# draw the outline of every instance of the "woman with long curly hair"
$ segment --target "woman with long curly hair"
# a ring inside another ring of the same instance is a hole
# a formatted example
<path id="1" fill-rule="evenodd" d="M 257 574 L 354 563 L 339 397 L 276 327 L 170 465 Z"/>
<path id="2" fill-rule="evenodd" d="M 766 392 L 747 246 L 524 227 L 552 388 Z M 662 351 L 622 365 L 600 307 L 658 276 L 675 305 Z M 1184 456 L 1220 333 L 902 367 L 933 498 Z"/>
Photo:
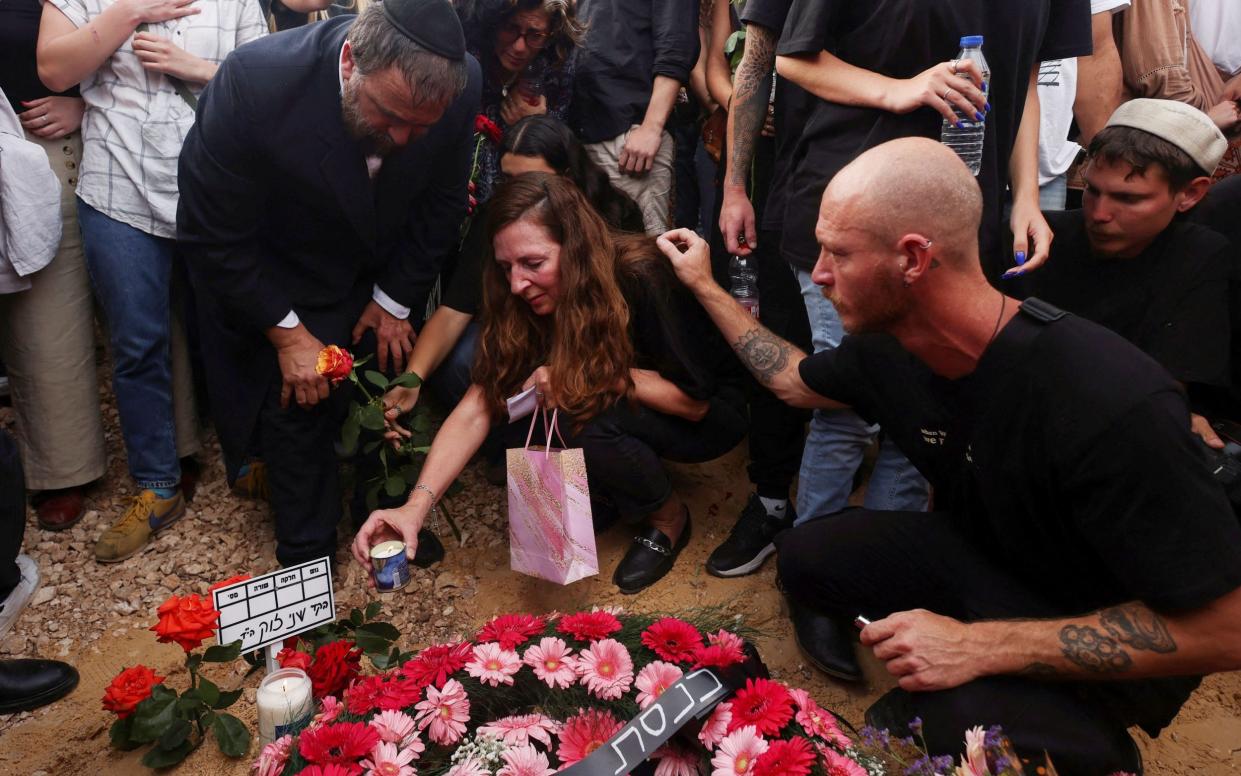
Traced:
<path id="1" fill-rule="evenodd" d="M 740 441 L 746 428 L 739 364 L 701 309 L 680 285 L 651 237 L 613 233 L 574 183 L 561 176 L 533 173 L 507 180 L 493 200 L 487 226 L 491 254 L 484 271 L 483 322 L 471 387 L 437 434 L 416 486 L 404 507 L 373 512 L 353 543 L 354 556 L 366 567 L 370 545 L 386 536 L 400 536 L 411 554 L 428 511 L 482 443 L 493 424 L 504 423 L 507 397 L 534 387 L 539 405 L 560 410 L 566 445 L 583 448 L 597 528 L 604 528 L 618 513 L 646 519 L 613 579 L 622 592 L 636 593 L 665 575 L 690 536 L 689 515 L 660 459 L 699 463 L 721 456 Z M 507 423 L 502 432 L 514 447 L 523 444 L 527 423 Z"/>
<path id="2" fill-rule="evenodd" d="M 575 53 L 585 34 L 585 28 L 576 17 L 576 0 L 455 0 L 454 4 L 461 19 L 468 51 L 479 60 L 484 76 L 480 113 L 496 124 L 502 132 L 527 116 L 546 114 L 563 121 L 572 95 Z M 502 153 L 500 143 L 485 141 L 479 152 L 475 196 L 480 204 L 488 199 L 501 175 L 499 160 Z"/>

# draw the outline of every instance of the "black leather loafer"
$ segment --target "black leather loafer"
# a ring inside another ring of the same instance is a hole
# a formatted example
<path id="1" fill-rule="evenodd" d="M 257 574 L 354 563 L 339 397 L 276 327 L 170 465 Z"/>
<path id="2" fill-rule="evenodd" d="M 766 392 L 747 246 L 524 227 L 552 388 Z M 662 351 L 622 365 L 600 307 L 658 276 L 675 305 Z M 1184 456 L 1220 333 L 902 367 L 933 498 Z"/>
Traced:
<path id="1" fill-rule="evenodd" d="M 804 656 L 811 665 L 828 675 L 844 681 L 855 682 L 863 680 L 864 676 L 855 657 L 852 633 L 841 623 L 830 617 L 797 602 L 787 597 L 794 629 L 795 639 Z"/>
<path id="2" fill-rule="evenodd" d="M 688 543 L 691 532 L 691 524 L 687 508 L 686 521 L 675 546 L 665 534 L 652 526 L 646 525 L 640 534 L 634 537 L 634 542 L 616 568 L 613 581 L 623 594 L 634 594 L 661 579 L 673 566 L 676 558 Z"/>
<path id="3" fill-rule="evenodd" d="M 35 709 L 58 700 L 71 692 L 78 684 L 79 674 L 71 665 L 60 661 L 37 659 L 0 659 L 0 714 L 8 714 Z"/>
<path id="4" fill-rule="evenodd" d="M 422 568 L 426 568 L 442 560 L 445 556 L 445 548 L 436 535 L 429 530 L 421 529 L 418 535 L 418 543 L 413 561 L 414 565 Z"/>

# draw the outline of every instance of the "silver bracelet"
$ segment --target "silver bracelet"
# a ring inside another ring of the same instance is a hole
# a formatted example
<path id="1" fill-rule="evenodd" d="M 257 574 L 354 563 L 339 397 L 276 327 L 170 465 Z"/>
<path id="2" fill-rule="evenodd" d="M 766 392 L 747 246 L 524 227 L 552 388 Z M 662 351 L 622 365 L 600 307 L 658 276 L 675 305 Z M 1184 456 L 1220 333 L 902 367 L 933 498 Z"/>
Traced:
<path id="1" fill-rule="evenodd" d="M 439 528 L 438 520 L 437 497 L 434 491 L 426 485 L 420 483 L 415 485 L 414 491 L 422 490 L 428 493 L 431 498 L 430 510 L 432 518 L 432 530 L 438 534 Z"/>

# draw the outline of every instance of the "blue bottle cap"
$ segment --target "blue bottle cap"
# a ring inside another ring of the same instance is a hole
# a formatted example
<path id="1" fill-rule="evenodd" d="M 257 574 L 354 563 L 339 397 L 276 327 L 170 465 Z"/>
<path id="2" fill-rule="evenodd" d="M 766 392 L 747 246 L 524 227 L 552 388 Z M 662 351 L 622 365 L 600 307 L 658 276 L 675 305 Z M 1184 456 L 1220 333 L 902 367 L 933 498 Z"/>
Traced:
<path id="1" fill-rule="evenodd" d="M 960 38 L 959 46 L 963 47 L 981 47 L 984 42 L 984 36 L 978 35 L 974 35 L 972 36 L 965 36 Z"/>

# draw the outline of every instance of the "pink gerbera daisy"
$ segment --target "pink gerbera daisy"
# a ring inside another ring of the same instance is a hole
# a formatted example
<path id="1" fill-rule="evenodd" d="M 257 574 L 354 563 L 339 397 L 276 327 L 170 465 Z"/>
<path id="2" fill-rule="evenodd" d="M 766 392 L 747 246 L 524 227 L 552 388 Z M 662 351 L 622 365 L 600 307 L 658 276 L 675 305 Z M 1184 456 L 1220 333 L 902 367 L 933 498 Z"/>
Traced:
<path id="1" fill-rule="evenodd" d="M 559 744 L 557 754 L 563 766 L 567 767 L 583 759 L 605 743 L 623 726 L 610 712 L 596 709 L 579 710 L 579 714 L 567 720 L 559 735 Z"/>
<path id="2" fill-rule="evenodd" d="M 527 649 L 523 658 L 524 662 L 532 668 L 537 678 L 552 688 L 566 689 L 577 680 L 575 662 L 566 643 L 562 639 L 554 637 L 543 637 L 538 644 Z"/>
<path id="3" fill-rule="evenodd" d="M 384 710 L 369 720 L 369 724 L 377 730 L 382 741 L 413 749 L 416 755 L 424 751 L 425 746 L 417 736 L 417 728 L 414 719 L 402 711 L 396 710 Z"/>
<path id="4" fill-rule="evenodd" d="M 522 664 L 521 659 L 515 651 L 502 648 L 498 643 L 490 642 L 476 645 L 473 650 L 473 660 L 465 665 L 468 675 L 479 679 L 483 683 L 494 687 L 501 684 L 510 685 L 514 683 L 513 675 L 519 670 Z"/>
<path id="5" fill-rule="evenodd" d="M 686 748 L 669 743 L 658 749 L 652 754 L 652 758 L 656 761 L 655 776 L 698 776 L 700 772 L 701 757 L 697 753 Z"/>
<path id="6" fill-rule="evenodd" d="M 475 638 L 476 642 L 498 642 L 505 650 L 510 650 L 543 632 L 546 624 L 542 618 L 528 614 L 508 614 L 495 617 L 483 627 Z"/>
<path id="7" fill-rule="evenodd" d="M 450 767 L 444 776 L 491 776 L 490 772 L 476 755 L 470 755 Z"/>
<path id="8" fill-rule="evenodd" d="M 335 721 L 344 710 L 344 705 L 339 702 L 335 696 L 329 695 L 320 700 L 321 710 L 313 719 L 313 724 L 329 724 Z"/>
<path id="9" fill-rule="evenodd" d="M 400 750 L 397 745 L 385 742 L 380 742 L 372 749 L 369 759 L 363 759 L 361 763 L 362 767 L 369 769 L 367 776 L 416 776 L 416 770 L 408 764 L 418 756 L 410 749 Z"/>
<path id="10" fill-rule="evenodd" d="M 714 749 L 724 738 L 727 734 L 729 725 L 732 719 L 731 708 L 731 702 L 722 702 L 715 707 L 707 721 L 702 727 L 698 735 L 699 740 L 709 751 Z"/>
<path id="11" fill-rule="evenodd" d="M 594 695 L 604 700 L 615 700 L 630 689 L 633 681 L 633 663 L 627 649 L 619 642 L 613 639 L 603 639 L 582 650 L 576 662 L 576 667 L 582 682 Z"/>
<path id="12" fill-rule="evenodd" d="M 510 746 L 501 756 L 505 764 L 497 771 L 496 776 L 549 776 L 556 771 L 550 767 L 548 756 L 529 745 Z"/>
<path id="13" fill-rule="evenodd" d="M 752 773 L 756 760 L 768 749 L 768 744 L 752 726 L 746 726 L 732 732 L 721 741 L 711 762 L 713 768 L 711 776 L 747 776 Z"/>
<path id="14" fill-rule="evenodd" d="M 428 730 L 428 737 L 435 743 L 446 746 L 454 744 L 461 739 L 466 729 L 465 722 L 469 720 L 470 703 L 464 688 L 457 680 L 449 679 L 439 691 L 433 686 L 426 687 L 426 699 L 416 704 L 416 721 L 420 728 Z"/>
<path id="15" fill-rule="evenodd" d="M 798 709 L 795 715 L 795 720 L 808 733 L 828 741 L 845 750 L 853 744 L 839 727 L 835 718 L 832 714 L 818 705 L 805 690 L 792 687 L 789 691 Z"/>
<path id="16" fill-rule="evenodd" d="M 591 611 L 562 616 L 557 625 L 557 631 L 571 636 L 579 641 L 592 641 L 604 638 L 622 628 L 621 622 L 611 613 L 604 611 Z"/>
<path id="17" fill-rule="evenodd" d="M 505 717 L 479 727 L 476 732 L 479 735 L 488 735 L 501 738 L 505 744 L 512 746 L 528 745 L 531 739 L 537 740 L 547 747 L 551 746 L 551 735 L 559 731 L 559 724 L 545 715 L 535 713 Z"/>
<path id="18" fill-rule="evenodd" d="M 636 701 L 641 709 L 645 709 L 651 704 L 671 685 L 683 677 L 683 672 L 679 667 L 662 661 L 653 661 L 640 671 L 635 681 L 635 685 L 639 691 L 636 697 Z"/>
<path id="19" fill-rule="evenodd" d="M 823 764 L 828 776 L 868 776 L 867 771 L 860 765 L 850 758 L 834 751 L 829 748 L 823 747 L 818 750 L 823 757 Z"/>
<path id="20" fill-rule="evenodd" d="M 268 744 L 264 747 L 253 765 L 255 776 L 279 776 L 283 771 L 292 750 L 292 735 L 284 735 Z"/>

